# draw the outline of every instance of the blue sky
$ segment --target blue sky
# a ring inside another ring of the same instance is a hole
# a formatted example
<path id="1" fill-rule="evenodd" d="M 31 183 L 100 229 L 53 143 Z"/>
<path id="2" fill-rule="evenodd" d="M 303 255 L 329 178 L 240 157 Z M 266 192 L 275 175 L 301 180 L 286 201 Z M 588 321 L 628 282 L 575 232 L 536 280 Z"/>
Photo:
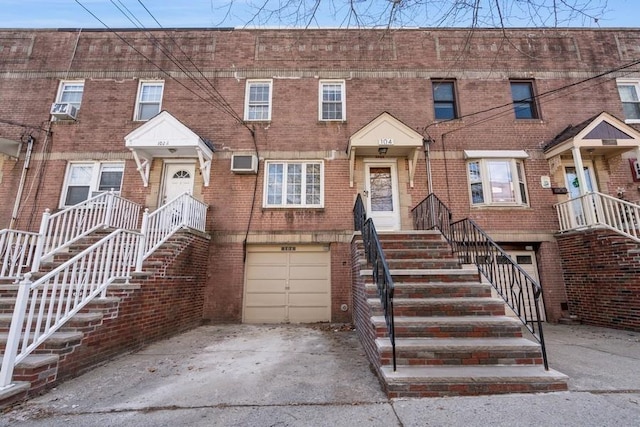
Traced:
<path id="1" fill-rule="evenodd" d="M 93 17 L 74 0 L 0 0 L 0 28 L 105 28 L 102 24 Z M 247 18 L 247 10 L 241 7 L 247 0 L 143 0 L 144 5 L 148 8 L 163 27 L 231 27 L 245 25 Z M 158 26 L 136 0 L 81 0 L 79 1 L 111 28 L 134 27 L 112 3 L 123 5 L 132 11 L 135 17 L 141 21 L 144 27 L 153 28 Z M 598 23 L 576 20 L 572 22 L 572 26 L 602 27 L 640 27 L 640 0 L 606 0 L 608 10 Z M 330 20 L 328 9 L 320 15 L 326 17 L 319 22 L 319 26 L 330 27 L 345 26 L 338 22 Z M 234 1 L 234 16 L 228 15 L 225 6 Z M 277 26 L 277 22 L 273 21 L 268 26 L 273 27 Z M 325 4 L 330 4 L 330 0 L 326 0 Z M 591 0 L 592 3 L 599 3 L 595 0 Z"/>

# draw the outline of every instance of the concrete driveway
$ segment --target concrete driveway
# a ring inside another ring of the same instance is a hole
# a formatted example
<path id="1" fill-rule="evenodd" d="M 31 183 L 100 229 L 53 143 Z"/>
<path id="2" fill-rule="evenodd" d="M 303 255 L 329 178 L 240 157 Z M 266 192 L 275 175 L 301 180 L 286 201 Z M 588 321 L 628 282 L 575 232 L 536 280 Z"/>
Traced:
<path id="1" fill-rule="evenodd" d="M 529 426 L 533 425 L 576 426 L 636 426 L 640 419 L 640 334 L 594 327 L 550 325 L 545 330 L 552 367 L 571 376 L 570 391 L 558 393 L 422 399 L 387 400 L 369 366 L 354 331 L 345 326 L 241 325 L 212 325 L 202 327 L 150 346 L 142 351 L 121 357 L 66 383 L 4 414 L 0 426 L 218 426 L 445 426 Z"/>

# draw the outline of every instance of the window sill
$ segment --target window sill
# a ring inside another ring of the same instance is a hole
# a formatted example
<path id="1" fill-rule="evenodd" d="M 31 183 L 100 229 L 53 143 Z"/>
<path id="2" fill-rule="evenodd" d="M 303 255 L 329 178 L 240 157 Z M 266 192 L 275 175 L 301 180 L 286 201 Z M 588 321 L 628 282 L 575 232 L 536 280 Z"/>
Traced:
<path id="1" fill-rule="evenodd" d="M 544 120 L 539 118 L 531 118 L 527 119 L 523 118 L 516 118 L 515 121 L 515 123 L 529 124 L 545 124 Z"/>
<path id="2" fill-rule="evenodd" d="M 529 210 L 532 208 L 528 205 L 506 204 L 491 204 L 475 205 L 471 204 L 471 209 L 478 210 L 515 210 L 513 209 L 520 210 Z"/>
<path id="3" fill-rule="evenodd" d="M 318 119 L 318 123 L 327 123 L 329 124 L 334 123 L 343 124 L 341 123 L 346 123 L 346 119 L 342 120 L 336 119 L 338 120 L 324 120 L 320 119 L 319 121 Z"/>
<path id="4" fill-rule="evenodd" d="M 324 207 L 312 206 L 313 207 L 295 206 L 263 206 L 261 211 L 290 211 L 295 210 L 307 212 L 311 211 L 324 212 Z"/>

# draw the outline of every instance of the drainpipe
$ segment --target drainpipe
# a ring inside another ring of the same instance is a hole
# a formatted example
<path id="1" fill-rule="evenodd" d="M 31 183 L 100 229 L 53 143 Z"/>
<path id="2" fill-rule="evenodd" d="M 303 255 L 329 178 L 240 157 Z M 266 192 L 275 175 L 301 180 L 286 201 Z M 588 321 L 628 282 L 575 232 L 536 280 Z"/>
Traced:
<path id="1" fill-rule="evenodd" d="M 17 220 L 18 211 L 20 206 L 20 203 L 24 189 L 27 173 L 29 168 L 30 160 L 32 152 L 35 139 L 29 134 L 27 141 L 27 146 L 23 168 L 18 188 L 17 194 L 15 200 L 10 222 L 9 229 L 13 229 Z M 45 136 L 45 145 L 46 143 L 46 138 L 48 138 L 48 131 Z"/>

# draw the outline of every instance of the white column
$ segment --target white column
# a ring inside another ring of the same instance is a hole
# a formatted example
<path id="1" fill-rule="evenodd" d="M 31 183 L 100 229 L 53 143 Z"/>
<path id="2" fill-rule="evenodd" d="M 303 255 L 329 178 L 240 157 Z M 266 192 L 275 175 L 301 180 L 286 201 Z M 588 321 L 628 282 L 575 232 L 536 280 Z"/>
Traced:
<path id="1" fill-rule="evenodd" d="M 572 147 L 572 154 L 576 171 L 576 175 L 578 180 L 580 195 L 583 196 L 587 193 L 586 178 L 584 171 L 584 167 L 579 147 Z"/>

